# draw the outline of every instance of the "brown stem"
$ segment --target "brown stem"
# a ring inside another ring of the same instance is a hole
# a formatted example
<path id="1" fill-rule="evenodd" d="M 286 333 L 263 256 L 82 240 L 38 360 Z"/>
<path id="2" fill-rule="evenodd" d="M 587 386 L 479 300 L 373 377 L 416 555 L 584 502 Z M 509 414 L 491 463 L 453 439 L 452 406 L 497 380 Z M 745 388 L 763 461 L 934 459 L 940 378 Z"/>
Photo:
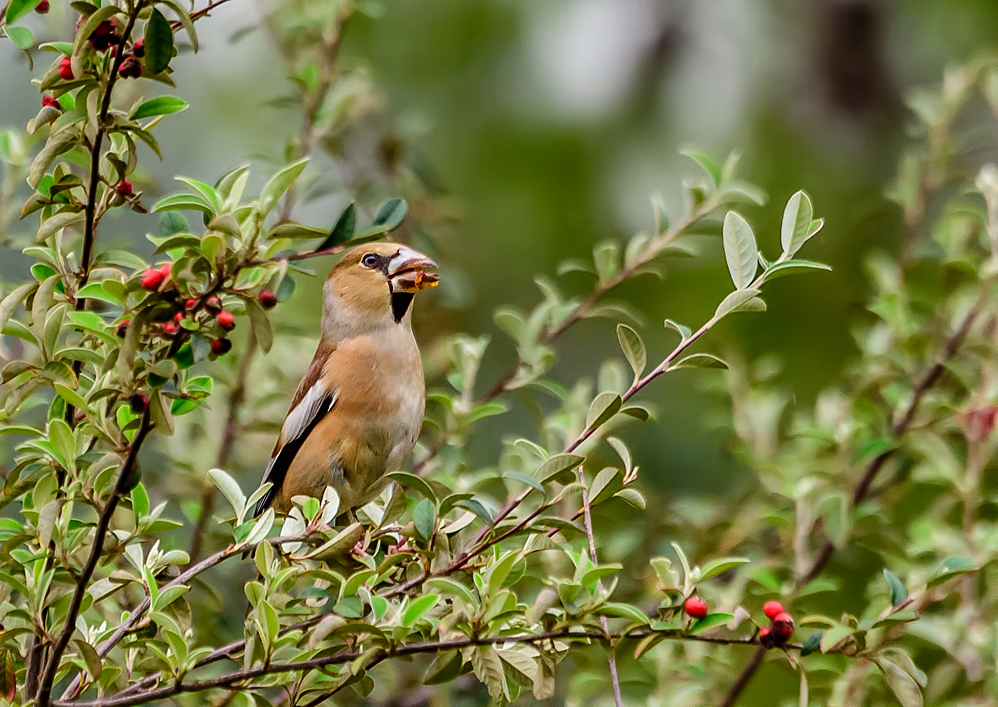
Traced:
<path id="1" fill-rule="evenodd" d="M 148 407 L 143 416 L 126 458 L 120 467 L 115 487 L 98 521 L 90 554 L 86 564 L 78 577 L 62 631 L 53 646 L 40 679 L 36 699 L 38 707 L 48 707 L 51 703 L 51 691 L 55 675 L 58 670 L 61 659 L 76 629 L 76 621 L 90 581 L 102 556 L 104 541 L 107 535 L 112 517 L 134 474 L 139 451 L 152 426 Z"/>
<path id="2" fill-rule="evenodd" d="M 353 662 L 364 652 L 341 652 L 304 660 L 281 663 L 272 663 L 235 671 L 197 681 L 185 682 L 181 679 L 172 681 L 162 687 L 138 693 L 130 692 L 84 701 L 61 700 L 53 703 L 57 707 L 126 707 L 164 699 L 180 694 L 198 692 L 221 687 L 227 687 L 262 676 L 290 672 L 305 671 Z M 657 633 L 649 629 L 610 634 L 596 631 L 580 631 L 567 628 L 537 633 L 421 642 L 394 647 L 372 658 L 374 661 L 464 648 L 471 646 L 486 646 L 507 643 L 539 643 L 553 640 L 606 642 L 627 638 L 632 639 L 641 638 Z M 692 641 L 720 645 L 758 646 L 757 638 L 730 638 L 700 635 L 675 634 L 670 628 L 666 636 L 675 640 Z M 787 647 L 799 651 L 800 645 L 792 645 Z M 149 684 L 155 684 L 156 676 L 151 676 Z"/>

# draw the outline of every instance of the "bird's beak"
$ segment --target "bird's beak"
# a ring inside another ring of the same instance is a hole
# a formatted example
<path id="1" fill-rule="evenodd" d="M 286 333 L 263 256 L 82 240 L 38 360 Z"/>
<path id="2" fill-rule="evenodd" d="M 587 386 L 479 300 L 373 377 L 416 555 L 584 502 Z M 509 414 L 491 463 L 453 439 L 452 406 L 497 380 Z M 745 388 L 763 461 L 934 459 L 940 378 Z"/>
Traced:
<path id="1" fill-rule="evenodd" d="M 438 268 L 437 263 L 428 257 L 412 249 L 402 246 L 397 253 L 389 260 L 387 274 L 394 293 L 414 293 L 420 290 L 437 286 L 439 278 L 435 273 L 425 272 L 425 268 Z"/>

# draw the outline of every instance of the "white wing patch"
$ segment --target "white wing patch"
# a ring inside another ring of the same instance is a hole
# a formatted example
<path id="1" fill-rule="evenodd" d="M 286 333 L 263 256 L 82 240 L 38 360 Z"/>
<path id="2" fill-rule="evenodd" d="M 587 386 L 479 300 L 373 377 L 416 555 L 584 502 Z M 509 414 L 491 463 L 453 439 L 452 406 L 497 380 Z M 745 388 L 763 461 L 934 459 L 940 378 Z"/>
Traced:
<path id="1" fill-rule="evenodd" d="M 338 391 L 333 391 L 331 395 L 320 379 L 309 390 L 299 403 L 288 415 L 282 429 L 282 438 L 285 444 L 296 439 L 306 431 L 317 415 L 326 413 L 333 408 L 338 396 Z"/>

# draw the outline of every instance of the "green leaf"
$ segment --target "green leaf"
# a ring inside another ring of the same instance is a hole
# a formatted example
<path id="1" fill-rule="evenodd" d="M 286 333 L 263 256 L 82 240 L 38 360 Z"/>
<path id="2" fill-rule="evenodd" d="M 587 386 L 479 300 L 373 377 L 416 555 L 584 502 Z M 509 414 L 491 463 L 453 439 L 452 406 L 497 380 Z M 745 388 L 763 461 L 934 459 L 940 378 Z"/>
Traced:
<path id="1" fill-rule="evenodd" d="M 80 289 L 76 294 L 77 299 L 96 299 L 114 305 L 120 306 L 121 302 L 111 295 L 107 293 L 99 282 L 93 282 Z"/>
<path id="2" fill-rule="evenodd" d="M 264 214 L 268 213 L 273 209 L 277 202 L 281 198 L 303 171 L 309 160 L 305 157 L 284 167 L 270 178 L 263 188 L 259 197 L 260 211 Z"/>
<path id="3" fill-rule="evenodd" d="M 210 216 L 214 216 L 214 211 L 212 206 L 202 195 L 187 193 L 182 193 L 167 196 L 155 203 L 151 209 L 152 212 L 156 212 L 174 210 L 198 210 Z"/>
<path id="4" fill-rule="evenodd" d="M 714 159 L 714 158 L 704 151 L 692 146 L 688 146 L 681 149 L 680 153 L 697 163 L 710 179 L 712 183 L 716 186 L 721 182 L 721 167 Z"/>
<path id="5" fill-rule="evenodd" d="M 172 96 L 160 96 L 144 102 L 134 109 L 130 117 L 133 121 L 145 118 L 170 114 L 186 110 L 189 106 L 186 102 L 179 98 Z"/>
<path id="6" fill-rule="evenodd" d="M 908 592 L 901 580 L 896 575 L 885 568 L 883 574 L 891 590 L 891 598 L 892 606 L 896 607 L 908 598 Z"/>
<path id="7" fill-rule="evenodd" d="M 508 471 L 503 474 L 503 478 L 512 478 L 543 493 L 545 492 L 544 487 L 533 478 L 523 472 L 515 471 Z"/>
<path id="8" fill-rule="evenodd" d="M 809 197 L 804 191 L 797 191 L 788 201 L 783 214 L 781 233 L 781 242 L 784 253 L 791 256 L 795 254 L 810 236 L 810 231 L 813 214 L 813 207 Z"/>
<path id="9" fill-rule="evenodd" d="M 328 236 L 315 251 L 321 251 L 329 249 L 342 244 L 348 241 L 353 237 L 356 227 L 356 207 L 354 202 L 350 202 L 340 215 Z"/>
<path id="10" fill-rule="evenodd" d="M 687 339 L 691 336 L 692 332 L 690 328 L 680 324 L 670 319 L 666 319 L 664 322 L 664 327 L 673 329 L 678 332 L 683 340 Z"/>
<path id="11" fill-rule="evenodd" d="M 796 259 L 772 264 L 764 270 L 763 276 L 767 282 L 782 276 L 808 270 L 817 270 L 832 271 L 831 267 L 825 264 L 813 261 Z"/>
<path id="12" fill-rule="evenodd" d="M 208 471 L 208 476 L 224 495 L 234 510 L 237 516 L 241 513 L 245 504 L 245 496 L 236 480 L 223 470 L 215 468 Z"/>
<path id="13" fill-rule="evenodd" d="M 33 283 L 27 283 L 19 286 L 12 291 L 0 301 L 0 332 L 4 329 L 19 304 L 24 300 L 28 293 L 37 286 Z"/>
<path id="14" fill-rule="evenodd" d="M 622 324 L 618 324 L 616 329 L 618 340 L 625 356 L 634 374 L 634 381 L 639 380 L 645 369 L 647 362 L 647 356 L 645 347 L 640 337 L 636 331 L 628 325 Z"/>
<path id="15" fill-rule="evenodd" d="M 685 368 L 697 368 L 728 369 L 728 365 L 721 359 L 710 354 L 702 353 L 697 353 L 685 357 L 669 367 L 669 371 Z"/>
<path id="16" fill-rule="evenodd" d="M 147 75 L 154 76 L 164 71 L 168 66 L 174 55 L 174 37 L 171 24 L 159 10 L 154 8 L 146 25 L 144 36 L 144 47 L 145 55 L 144 62 Z"/>
<path id="17" fill-rule="evenodd" d="M 751 559 L 739 557 L 725 557 L 716 559 L 706 563 L 701 567 L 700 580 L 703 581 L 739 566 L 750 563 Z"/>
<path id="18" fill-rule="evenodd" d="M 699 633 L 721 625 L 726 625 L 734 619 L 734 614 L 719 612 L 709 614 L 704 617 L 693 622 L 690 629 L 690 633 Z"/>
<path id="19" fill-rule="evenodd" d="M 437 497 L 428 483 L 420 477 L 410 473 L 401 471 L 398 471 L 387 474 L 387 478 L 393 480 L 401 485 L 416 491 L 435 505 L 438 501 Z"/>
<path id="20" fill-rule="evenodd" d="M 262 305 L 254 298 L 245 300 L 253 334 L 262 351 L 265 353 L 269 352 L 273 343 L 273 329 L 270 319 Z"/>
<path id="21" fill-rule="evenodd" d="M 379 210 L 373 221 L 373 226 L 384 226 L 388 231 L 392 231 L 400 226 L 408 212 L 408 206 L 406 200 L 399 198 L 393 198 L 384 204 Z"/>
<path id="22" fill-rule="evenodd" d="M 920 687 L 914 678 L 906 671 L 895 663 L 880 656 L 876 656 L 873 660 L 880 670 L 885 680 L 903 707 L 923 707 L 924 702 Z"/>
<path id="23" fill-rule="evenodd" d="M 8 25 L 13 23 L 23 16 L 32 11 L 38 4 L 41 0 L 11 0 L 6 9 L 6 22 Z"/>
<path id="24" fill-rule="evenodd" d="M 559 454 L 549 459 L 542 464 L 538 470 L 537 475 L 540 479 L 542 484 L 546 484 L 555 480 L 577 467 L 585 461 L 585 457 L 573 454 Z"/>
<path id="25" fill-rule="evenodd" d="M 417 622 L 439 602 L 439 595 L 435 594 L 428 594 L 419 597 L 408 606 L 402 616 L 402 625 L 406 627 L 411 627 Z"/>
<path id="26" fill-rule="evenodd" d="M 726 215 L 723 223 L 722 237 L 726 261 L 733 283 L 738 290 L 743 290 L 753 283 L 758 263 L 758 254 L 755 237 L 749 224 L 741 215 L 731 210 Z"/>
<path id="27" fill-rule="evenodd" d="M 826 631 L 818 631 L 813 633 L 803 642 L 800 654 L 803 657 L 811 654 L 818 650 L 821 644 L 821 641 Z"/>
<path id="28" fill-rule="evenodd" d="M 636 607 L 632 605 L 620 602 L 607 602 L 601 606 L 596 610 L 597 614 L 610 617 L 623 618 L 642 625 L 648 624 L 649 618 L 646 614 Z M 585 580 L 582 581 L 585 585 Z"/>
<path id="29" fill-rule="evenodd" d="M 620 409 L 622 405 L 622 400 L 620 394 L 609 392 L 599 393 L 592 402 L 587 413 L 586 424 L 586 429 L 597 429 L 613 417 Z"/>
<path id="30" fill-rule="evenodd" d="M 481 520 L 491 527 L 494 523 L 493 517 L 490 511 L 480 502 L 474 499 L 463 499 L 458 501 L 453 505 L 460 507 L 472 512 Z"/>
<path id="31" fill-rule="evenodd" d="M 757 297 L 759 290 L 753 289 L 740 289 L 729 294 L 719 305 L 714 315 L 714 319 L 719 319 L 731 313 L 741 311 L 751 301 Z"/>
<path id="32" fill-rule="evenodd" d="M 837 647 L 854 634 L 857 631 L 852 627 L 841 625 L 836 625 L 826 631 L 820 640 L 820 645 L 822 653 L 826 653 Z"/>
<path id="33" fill-rule="evenodd" d="M 931 589 L 949 580 L 961 575 L 976 571 L 979 569 L 974 562 L 967 558 L 963 557 L 950 557 L 943 561 L 927 584 L 927 588 Z"/>
<path id="34" fill-rule="evenodd" d="M 30 29 L 24 27 L 7 25 L 3 30 L 12 43 L 20 49 L 25 50 L 30 49 L 34 43 L 34 36 Z"/>
<path id="35" fill-rule="evenodd" d="M 474 608 L 480 604 L 470 589 L 455 580 L 443 577 L 435 577 L 428 579 L 425 583 L 426 587 L 442 593 L 460 597 L 465 601 L 469 608 Z"/>
<path id="36" fill-rule="evenodd" d="M 433 501 L 427 498 L 418 502 L 413 511 L 413 518 L 414 526 L 418 534 L 425 540 L 429 540 L 432 535 L 435 521 L 436 509 Z"/>

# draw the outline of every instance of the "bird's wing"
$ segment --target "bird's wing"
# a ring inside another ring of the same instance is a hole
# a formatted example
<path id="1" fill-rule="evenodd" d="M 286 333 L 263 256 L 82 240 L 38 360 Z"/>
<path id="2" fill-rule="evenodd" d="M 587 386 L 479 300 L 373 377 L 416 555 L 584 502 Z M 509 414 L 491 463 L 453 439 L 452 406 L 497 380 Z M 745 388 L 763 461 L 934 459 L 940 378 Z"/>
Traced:
<path id="1" fill-rule="evenodd" d="M 253 515 L 259 515 L 269 506 L 280 490 L 286 474 L 300 448 L 310 433 L 333 407 L 337 398 L 337 391 L 328 387 L 322 380 L 325 367 L 336 346 L 321 342 L 311 363 L 297 389 L 277 443 L 264 473 L 261 484 L 270 482 L 272 486 L 258 501 Z"/>

